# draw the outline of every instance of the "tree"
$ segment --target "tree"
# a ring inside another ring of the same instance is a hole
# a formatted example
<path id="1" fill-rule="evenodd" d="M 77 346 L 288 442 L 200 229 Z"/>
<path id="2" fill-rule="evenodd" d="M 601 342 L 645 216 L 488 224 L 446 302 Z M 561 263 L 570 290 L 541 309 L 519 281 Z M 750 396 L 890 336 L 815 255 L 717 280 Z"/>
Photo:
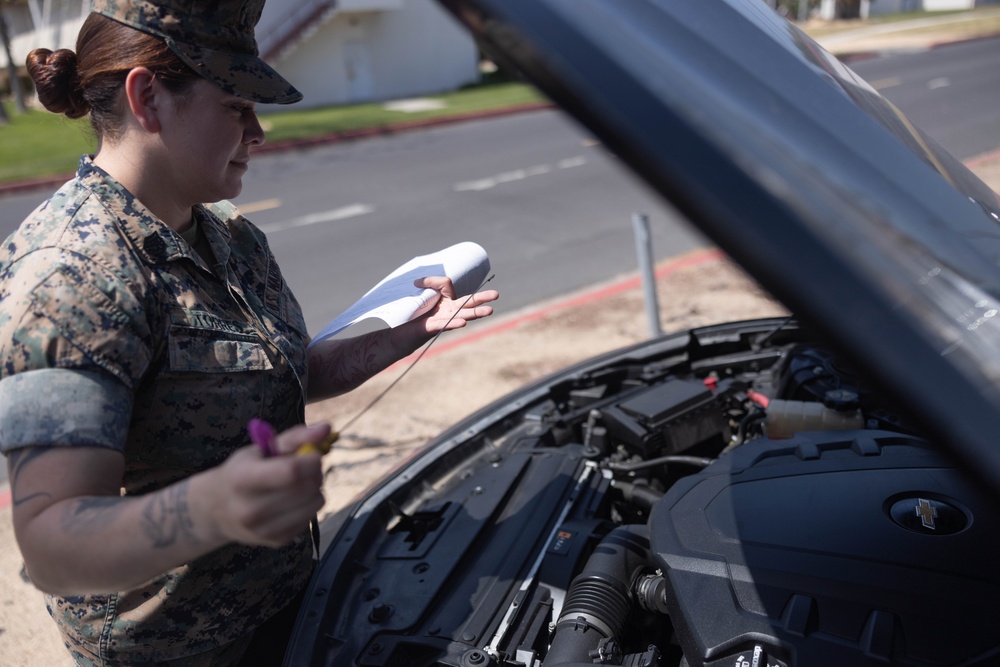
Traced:
<path id="1" fill-rule="evenodd" d="M 807 19 L 812 10 L 816 8 L 820 4 L 820 0 L 765 0 L 766 4 L 776 11 L 779 14 L 793 20 L 803 20 Z"/>
<path id="2" fill-rule="evenodd" d="M 766 4 L 781 15 L 793 20 L 801 21 L 807 19 L 811 13 L 822 4 L 822 0 L 763 0 Z M 861 0 L 836 0 L 833 18 L 844 19 L 859 18 L 861 14 Z"/>
<path id="3" fill-rule="evenodd" d="M 10 89 L 15 101 L 15 108 L 18 113 L 26 113 L 26 105 L 24 96 L 18 76 L 17 67 L 13 59 L 7 23 L 4 14 L 4 7 L 5 3 L 0 2 L 0 38 L 7 60 L 7 76 Z M 4 118 L 0 119 L 0 123 L 8 120 L 5 113 Z M 4 112 L 1 108 L 0 113 Z"/>
<path id="4" fill-rule="evenodd" d="M 836 4 L 836 14 L 835 18 L 843 19 L 858 18 L 861 16 L 861 0 L 838 0 Z"/>

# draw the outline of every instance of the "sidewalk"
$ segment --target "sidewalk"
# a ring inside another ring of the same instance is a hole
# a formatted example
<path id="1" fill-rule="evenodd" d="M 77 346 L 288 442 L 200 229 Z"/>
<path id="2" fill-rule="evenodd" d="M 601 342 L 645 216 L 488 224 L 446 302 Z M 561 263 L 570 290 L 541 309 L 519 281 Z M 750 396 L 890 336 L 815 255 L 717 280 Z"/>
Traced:
<path id="1" fill-rule="evenodd" d="M 582 359 L 645 339 L 649 329 L 638 277 L 626 276 L 581 292 L 538 305 L 501 319 L 479 323 L 441 339 L 388 395 L 351 427 L 325 461 L 326 469 L 324 516 L 334 515 L 374 480 L 389 472 L 428 440 L 472 411 L 532 380 Z M 785 312 L 716 249 L 706 248 L 661 263 L 656 271 L 662 330 L 670 332 L 712 323 L 775 315 Z M 13 536 L 8 495 L 0 488 L 0 662 L 7 667 L 70 667 L 71 663 L 46 612 L 41 595 L 21 577 L 21 560 Z M 335 425 L 356 414 L 405 370 L 405 365 L 398 365 L 347 396 L 309 406 L 307 421 L 330 420 Z M 827 36 L 840 54 L 880 53 L 889 48 L 901 48 L 902 41 L 863 27 Z M 967 162 L 994 190 L 1000 190 L 1000 151 Z M 933 48 L 944 42 L 935 34 L 911 40 L 906 48 Z"/>

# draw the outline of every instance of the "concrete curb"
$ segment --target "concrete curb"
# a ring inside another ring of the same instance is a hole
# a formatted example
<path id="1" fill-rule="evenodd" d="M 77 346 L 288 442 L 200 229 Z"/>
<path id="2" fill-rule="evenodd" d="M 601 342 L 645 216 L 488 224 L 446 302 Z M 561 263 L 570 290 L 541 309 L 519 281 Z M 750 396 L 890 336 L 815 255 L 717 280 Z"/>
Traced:
<path id="1" fill-rule="evenodd" d="M 5 183 L 0 183 L 0 196 L 7 194 L 14 194 L 56 187 L 64 183 L 72 178 L 74 174 L 66 174 L 56 176 L 34 179 L 29 179 L 22 181 L 16 181 Z"/>
<path id="2" fill-rule="evenodd" d="M 974 156 L 963 161 L 966 167 L 973 169 L 992 162 L 1000 162 L 1000 148 Z"/>
<path id="3" fill-rule="evenodd" d="M 939 41 L 918 46 L 852 51 L 834 53 L 838 60 L 848 65 L 854 62 L 900 54 L 921 52 L 933 50 L 948 46 L 964 44 L 998 38 L 999 34 L 991 34 L 965 38 Z"/>

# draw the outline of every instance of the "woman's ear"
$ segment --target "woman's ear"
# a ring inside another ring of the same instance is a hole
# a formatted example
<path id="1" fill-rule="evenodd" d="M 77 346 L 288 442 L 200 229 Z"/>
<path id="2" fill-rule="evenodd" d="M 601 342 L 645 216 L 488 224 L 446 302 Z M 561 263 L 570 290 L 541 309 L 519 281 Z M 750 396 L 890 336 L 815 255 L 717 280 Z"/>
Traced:
<path id="1" fill-rule="evenodd" d="M 162 87 L 154 85 L 155 81 L 155 74 L 144 66 L 131 69 L 125 79 L 125 91 L 128 104 L 132 115 L 143 129 L 150 133 L 160 132 L 160 121 L 158 113 L 158 91 L 162 91 Z"/>

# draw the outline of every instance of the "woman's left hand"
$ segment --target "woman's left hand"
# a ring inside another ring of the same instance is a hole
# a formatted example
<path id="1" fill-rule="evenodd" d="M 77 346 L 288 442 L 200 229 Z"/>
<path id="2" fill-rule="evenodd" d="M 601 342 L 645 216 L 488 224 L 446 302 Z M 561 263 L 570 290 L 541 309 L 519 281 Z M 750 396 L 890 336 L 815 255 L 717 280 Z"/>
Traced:
<path id="1" fill-rule="evenodd" d="M 471 296 L 456 297 L 454 286 L 450 278 L 441 276 L 420 278 L 413 283 L 416 287 L 436 290 L 442 296 L 428 313 L 414 321 L 426 335 L 425 338 L 432 336 L 443 330 L 450 330 L 464 327 L 468 322 L 490 316 L 493 312 L 492 306 L 486 305 L 499 297 L 497 290 L 487 290 L 475 293 Z"/>
<path id="2" fill-rule="evenodd" d="M 309 349 L 309 400 L 313 401 L 341 394 L 355 388 L 390 365 L 414 352 L 441 331 L 463 328 L 468 322 L 490 316 L 494 309 L 488 304 L 499 297 L 497 290 L 484 290 L 469 296 L 455 297 L 454 285 L 449 277 L 427 277 L 413 281 L 417 287 L 433 289 L 441 295 L 430 310 L 422 316 L 393 328 L 380 330 L 351 339 L 328 339 Z"/>

